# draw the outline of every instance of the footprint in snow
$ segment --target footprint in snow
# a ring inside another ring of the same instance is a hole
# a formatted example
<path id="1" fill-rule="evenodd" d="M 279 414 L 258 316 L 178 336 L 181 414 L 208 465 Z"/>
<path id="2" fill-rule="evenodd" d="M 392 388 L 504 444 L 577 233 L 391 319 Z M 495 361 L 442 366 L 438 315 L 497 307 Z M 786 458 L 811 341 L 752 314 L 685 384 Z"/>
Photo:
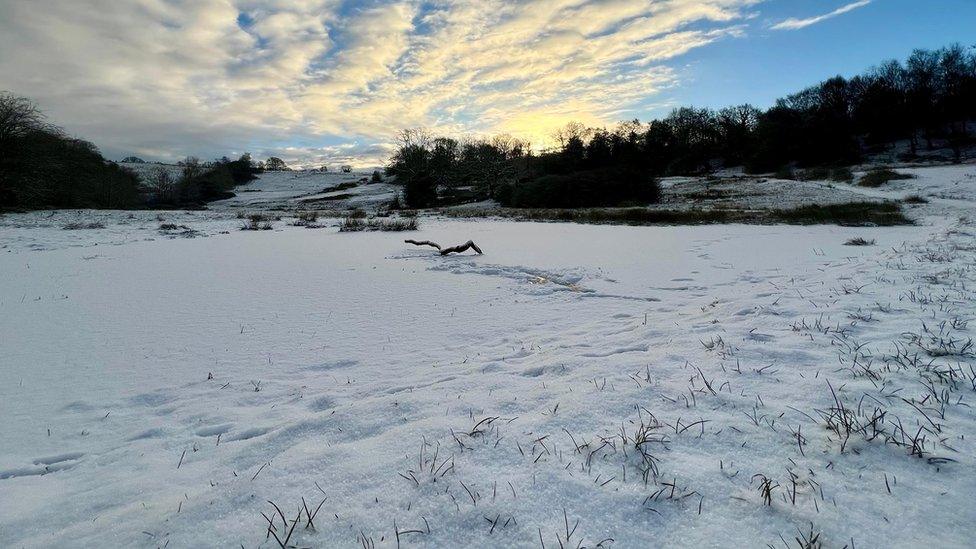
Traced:
<path id="1" fill-rule="evenodd" d="M 207 437 L 221 435 L 231 430 L 235 426 L 232 424 L 222 424 L 218 425 L 214 425 L 201 428 L 196 431 L 196 436 Z"/>
<path id="2" fill-rule="evenodd" d="M 4 470 L 0 470 L 0 480 L 26 476 L 40 476 L 59 471 L 67 470 L 72 468 L 77 465 L 77 461 L 86 454 L 79 452 L 72 452 L 46 457 L 38 458 L 33 461 L 33 466 Z"/>
<path id="3" fill-rule="evenodd" d="M 229 436 L 222 439 L 224 441 L 230 442 L 247 440 L 261 436 L 273 430 L 269 427 L 254 427 L 233 433 Z"/>

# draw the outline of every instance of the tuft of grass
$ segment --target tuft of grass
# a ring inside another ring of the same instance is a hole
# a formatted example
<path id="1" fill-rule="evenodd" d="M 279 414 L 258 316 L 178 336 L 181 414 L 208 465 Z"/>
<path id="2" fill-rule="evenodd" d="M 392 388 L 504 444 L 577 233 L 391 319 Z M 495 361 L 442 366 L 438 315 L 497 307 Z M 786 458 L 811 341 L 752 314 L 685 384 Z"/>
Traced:
<path id="1" fill-rule="evenodd" d="M 81 230 L 104 229 L 105 227 L 104 223 L 100 222 L 74 222 L 72 223 L 68 223 L 62 226 L 62 230 Z"/>
<path id="2" fill-rule="evenodd" d="M 319 227 L 316 223 L 318 221 L 319 213 L 313 210 L 308 211 L 300 211 L 296 213 L 295 218 L 290 224 L 294 226 L 302 226 L 312 228 Z"/>
<path id="3" fill-rule="evenodd" d="M 902 212 L 899 204 L 891 202 L 854 202 L 841 204 L 821 205 L 815 204 L 789 209 L 772 210 L 771 214 L 774 219 L 784 223 L 805 225 L 814 224 L 834 224 L 850 226 L 883 226 L 906 225 L 913 223 Z"/>
<path id="4" fill-rule="evenodd" d="M 872 246 L 877 242 L 873 239 L 868 240 L 861 237 L 856 237 L 847 240 L 843 245 L 850 246 Z"/>
<path id="5" fill-rule="evenodd" d="M 271 230 L 273 226 L 269 218 L 262 214 L 251 214 L 247 216 L 247 220 L 241 225 L 241 230 L 250 230 L 254 231 L 259 230 Z"/>
<path id="6" fill-rule="evenodd" d="M 929 203 L 929 200 L 917 194 L 906 196 L 903 200 L 904 203 L 909 204 L 925 204 Z"/>
<path id="7" fill-rule="evenodd" d="M 340 227 L 340 232 L 381 231 L 387 232 L 416 231 L 419 227 L 418 219 L 414 218 L 379 219 L 375 218 L 346 217 Z"/>
<path id="8" fill-rule="evenodd" d="M 894 180 L 900 180 L 913 179 L 914 175 L 899 173 L 887 168 L 878 168 L 870 171 L 863 176 L 858 182 L 859 186 L 875 188 Z"/>

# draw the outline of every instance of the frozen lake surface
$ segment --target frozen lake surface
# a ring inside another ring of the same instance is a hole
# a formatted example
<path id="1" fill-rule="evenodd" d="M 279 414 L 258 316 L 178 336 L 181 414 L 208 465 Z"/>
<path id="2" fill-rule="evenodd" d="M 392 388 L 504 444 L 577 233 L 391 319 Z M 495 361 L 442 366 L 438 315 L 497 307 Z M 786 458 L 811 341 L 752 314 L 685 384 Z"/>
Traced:
<path id="1" fill-rule="evenodd" d="M 919 178 L 871 192 L 885 199 L 921 191 L 931 202 L 911 209 L 916 226 L 880 228 L 721 225 L 686 227 L 633 227 L 423 219 L 418 233 L 338 233 L 331 219 L 315 231 L 278 222 L 274 231 L 239 231 L 240 220 L 224 211 L 158 214 L 192 233 L 160 232 L 155 212 L 41 212 L 0 217 L 0 546 L 277 547 L 267 535 L 273 500 L 292 521 L 305 499 L 312 508 L 325 500 L 310 529 L 305 516 L 290 541 L 298 546 L 430 546 L 547 546 L 778 546 L 813 529 L 827 546 L 968 546 L 976 534 L 976 413 L 970 319 L 976 314 L 976 228 L 971 224 L 974 166 L 917 170 Z M 474 239 L 486 254 L 443 257 L 402 243 L 405 236 L 452 244 Z M 99 220 L 105 228 L 65 231 L 64 223 Z M 872 247 L 844 246 L 854 236 L 876 241 Z M 286 535 L 280 516 L 274 532 Z"/>

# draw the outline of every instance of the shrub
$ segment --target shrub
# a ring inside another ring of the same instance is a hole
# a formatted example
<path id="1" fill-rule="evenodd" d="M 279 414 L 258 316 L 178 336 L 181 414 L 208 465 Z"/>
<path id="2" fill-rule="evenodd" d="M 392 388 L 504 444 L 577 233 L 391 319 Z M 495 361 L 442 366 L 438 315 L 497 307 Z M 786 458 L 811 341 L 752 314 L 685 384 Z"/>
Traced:
<path id="1" fill-rule="evenodd" d="M 925 204 L 929 203 L 929 200 L 917 194 L 906 196 L 903 200 L 904 203 L 911 204 Z"/>
<path id="2" fill-rule="evenodd" d="M 379 170 L 374 170 L 371 177 L 371 183 L 379 183 L 383 181 L 383 179 L 382 175 Z"/>
<path id="3" fill-rule="evenodd" d="M 429 174 L 423 173 L 407 178 L 404 187 L 404 200 L 407 206 L 414 208 L 423 208 L 431 206 L 435 204 L 437 198 L 436 183 L 435 179 Z"/>
<path id="4" fill-rule="evenodd" d="M 847 240 L 843 245 L 852 246 L 871 246 L 875 245 L 876 240 L 872 239 L 868 240 L 861 237 L 856 237 Z"/>
<path id="5" fill-rule="evenodd" d="M 908 174 L 902 174 L 886 168 L 879 168 L 871 170 L 867 173 L 857 182 L 859 186 L 875 188 L 894 180 L 902 180 L 913 179 L 915 176 Z"/>
<path id="6" fill-rule="evenodd" d="M 295 219 L 292 223 L 293 226 L 309 226 L 313 225 L 317 222 L 319 215 L 317 211 L 311 210 L 309 211 L 303 211 L 297 212 Z"/>
<path id="7" fill-rule="evenodd" d="M 353 232 L 366 230 L 367 223 L 364 219 L 351 217 L 346 217 L 340 227 L 340 232 Z"/>

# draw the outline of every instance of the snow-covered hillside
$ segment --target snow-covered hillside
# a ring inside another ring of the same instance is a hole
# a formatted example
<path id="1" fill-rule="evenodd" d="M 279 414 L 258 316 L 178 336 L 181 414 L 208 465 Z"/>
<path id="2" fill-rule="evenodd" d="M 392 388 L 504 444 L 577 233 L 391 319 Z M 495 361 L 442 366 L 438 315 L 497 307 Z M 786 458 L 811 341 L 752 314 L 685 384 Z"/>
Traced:
<path id="1" fill-rule="evenodd" d="M 256 180 L 235 188 L 236 197 L 210 204 L 211 209 L 231 209 L 250 208 L 283 209 L 305 208 L 316 209 L 343 209 L 357 207 L 375 209 L 388 204 L 392 199 L 395 191 L 394 186 L 382 183 L 367 183 L 371 173 L 350 173 L 306 171 L 262 172 Z"/>
<path id="2" fill-rule="evenodd" d="M 403 243 L 404 233 L 338 233 L 332 220 L 316 231 L 276 221 L 274 231 L 239 231 L 234 202 L 207 212 L 41 212 L 0 216 L 0 539 L 3 547 L 278 547 L 299 517 L 288 544 L 300 547 L 666 547 L 787 546 L 815 538 L 826 547 L 969 547 L 976 536 L 976 353 L 972 341 L 976 276 L 976 166 L 913 169 L 918 178 L 874 189 L 840 186 L 853 195 L 900 199 L 918 193 L 929 201 L 908 208 L 916 226 L 872 228 L 731 225 L 632 227 L 421 218 L 421 231 L 405 236 L 452 244 L 474 239 L 486 254 L 444 257 Z M 319 180 L 298 194 L 264 176 L 253 195 L 289 199 L 319 191 Z M 65 224 L 99 222 L 104 228 L 64 230 Z M 875 245 L 844 245 L 857 236 Z M 160 231 L 163 222 L 186 227 Z"/>

